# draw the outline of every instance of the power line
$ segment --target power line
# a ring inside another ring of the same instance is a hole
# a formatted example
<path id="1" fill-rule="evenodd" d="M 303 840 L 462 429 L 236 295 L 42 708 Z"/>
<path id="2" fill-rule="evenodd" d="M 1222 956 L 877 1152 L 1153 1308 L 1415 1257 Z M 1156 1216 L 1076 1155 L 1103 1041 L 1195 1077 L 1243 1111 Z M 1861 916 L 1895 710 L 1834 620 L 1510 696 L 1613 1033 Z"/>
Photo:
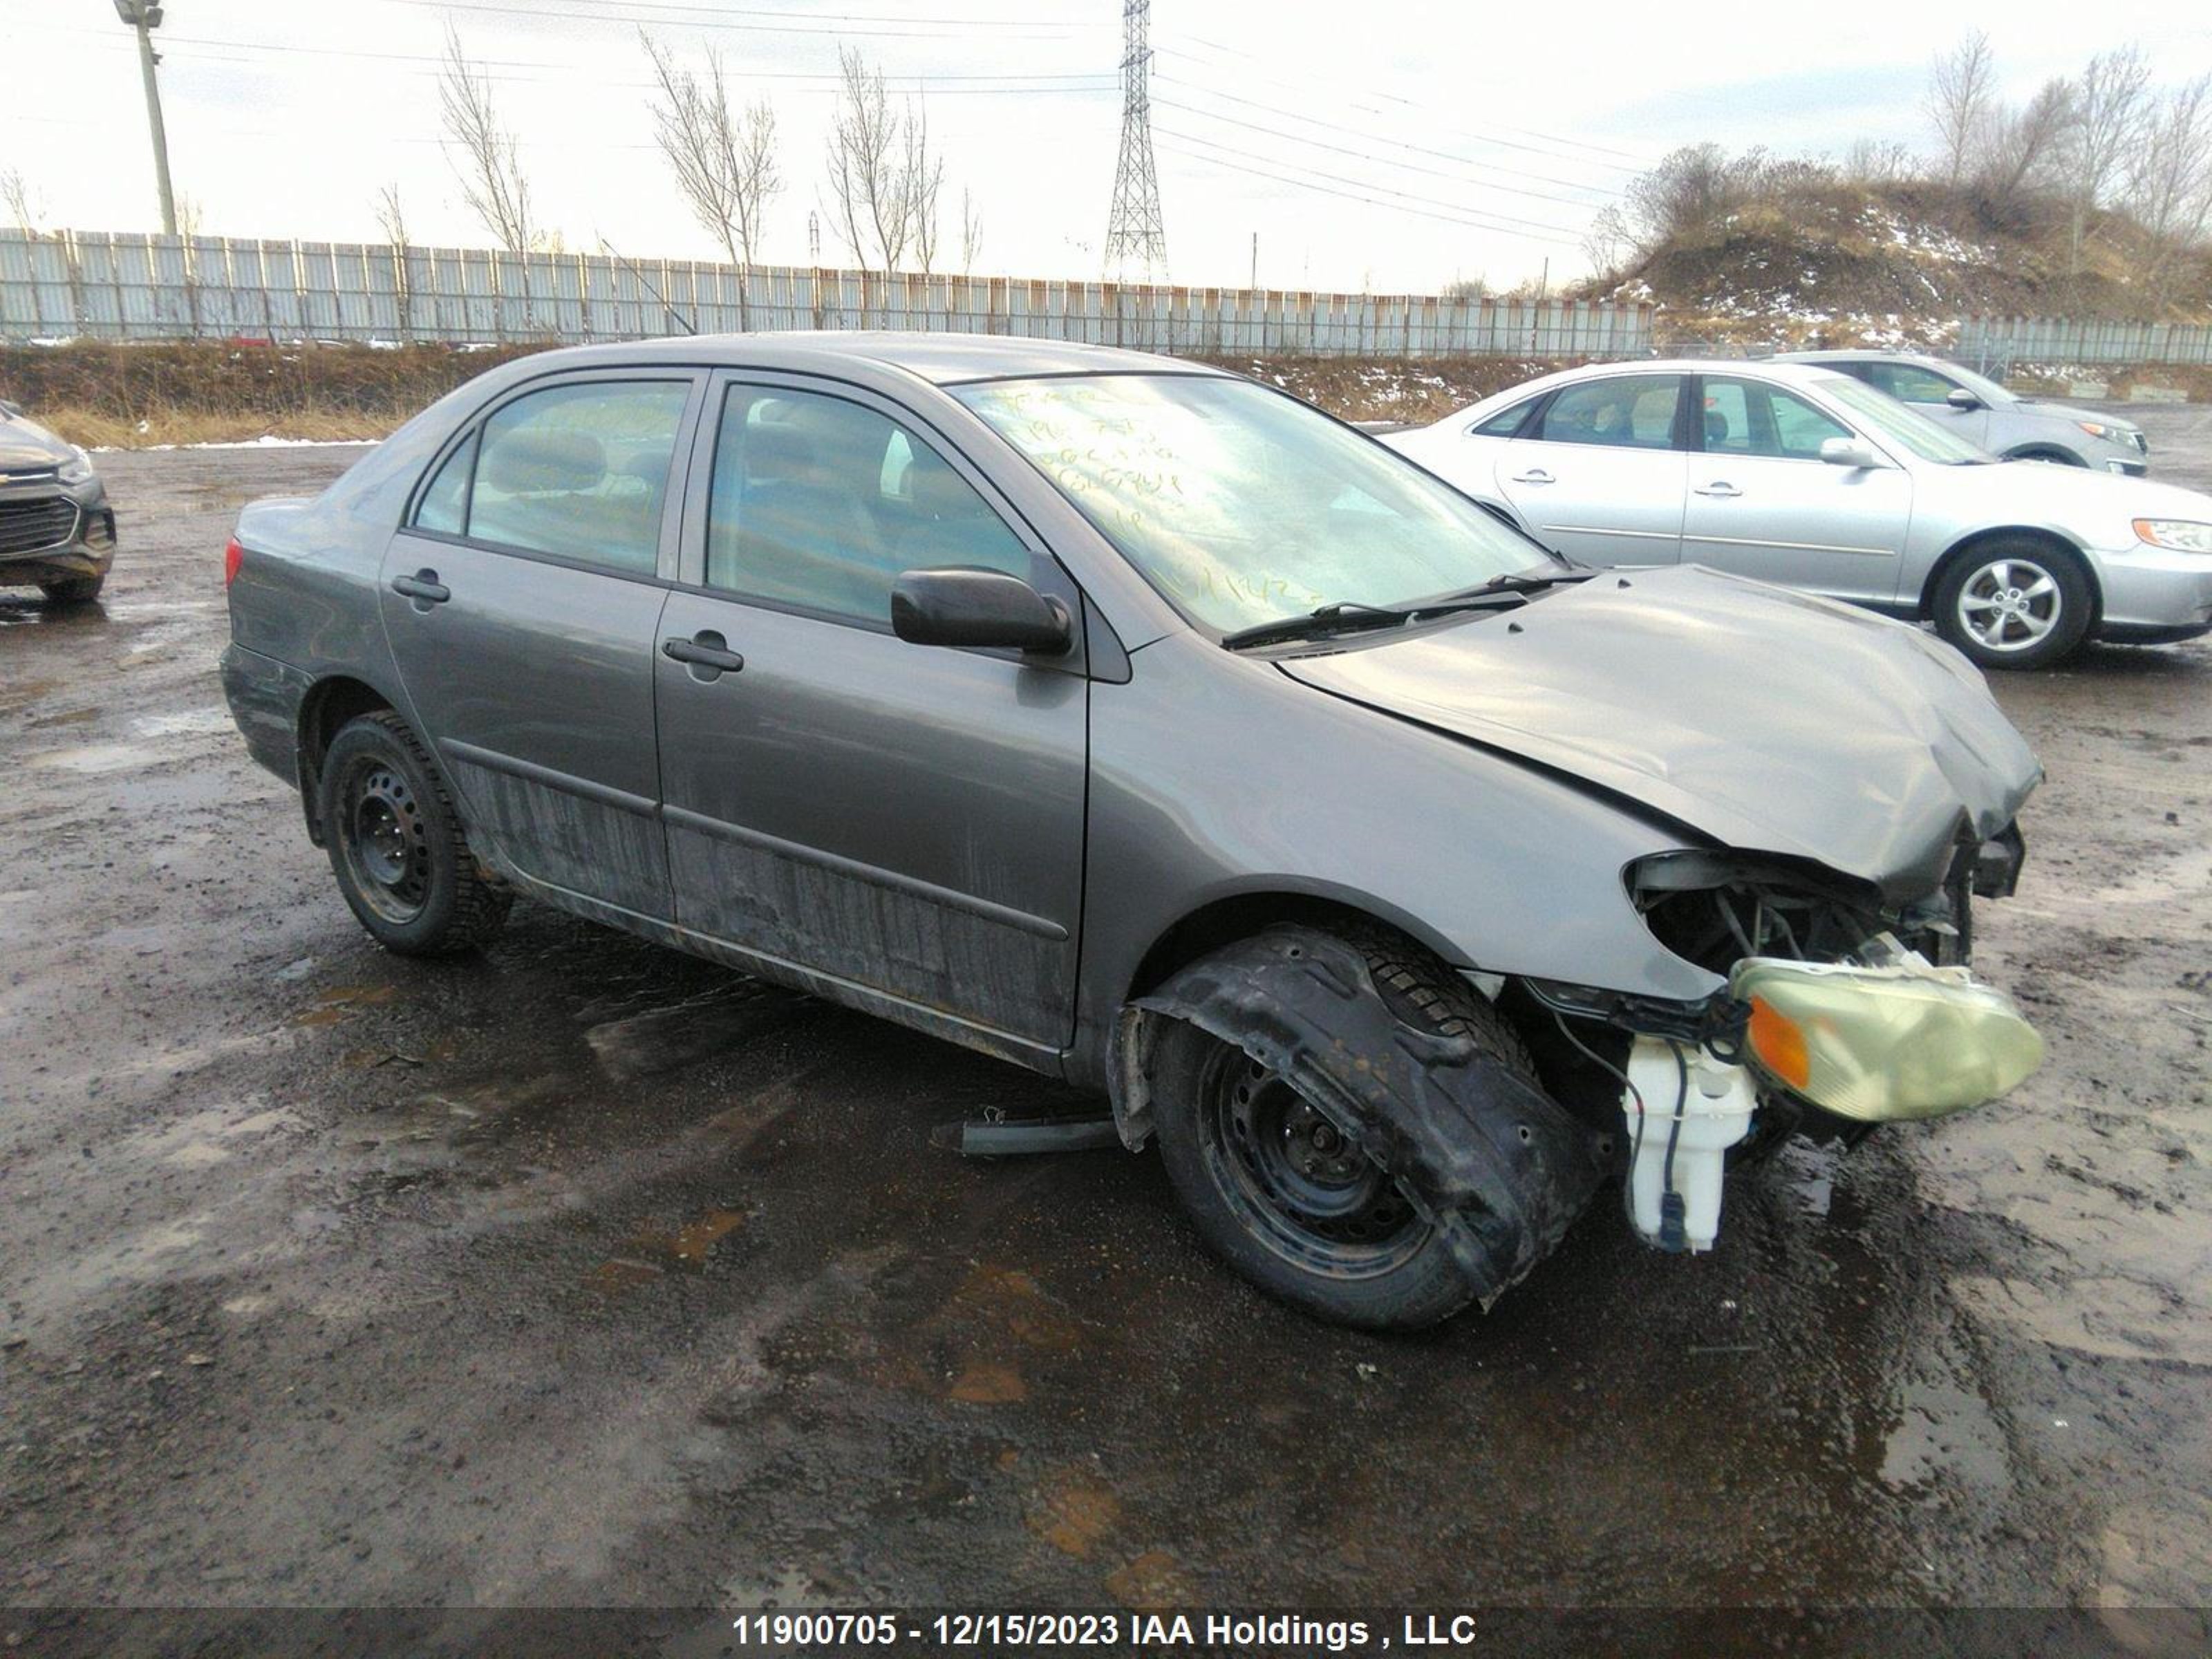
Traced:
<path id="1" fill-rule="evenodd" d="M 886 75 L 886 82 L 895 88 L 908 85 L 939 88 L 948 95 L 995 91 L 1022 93 L 1102 93 L 1118 89 L 1116 82 L 1097 72 L 1017 74 L 947 74 Z M 367 52 L 275 42 L 219 40 L 173 35 L 165 38 L 164 55 L 179 46 L 188 48 L 177 55 L 189 62 L 250 62 L 191 49 L 334 57 L 356 61 L 430 66 L 421 73 L 441 75 L 446 60 L 441 57 L 416 53 Z M 589 65 L 547 60 L 471 58 L 471 67 L 551 70 L 574 76 L 592 73 Z M 842 83 L 839 75 L 824 71 L 757 71 L 732 69 L 726 71 L 735 79 L 812 81 L 833 88 Z M 591 74 L 593 86 L 652 89 L 658 84 L 648 80 L 617 81 Z M 548 76 L 487 75 L 483 78 L 505 84 L 551 84 Z M 107 36 L 107 33 L 60 25 L 40 25 L 58 33 Z M 1019 82 L 1030 83 L 1013 87 L 973 87 L 959 84 L 969 82 Z"/>
<path id="2" fill-rule="evenodd" d="M 1025 20 L 975 21 L 946 27 L 852 27 L 849 24 L 823 27 L 801 24 L 729 21 L 726 9 L 668 5 L 650 0 L 655 12 L 704 13 L 704 16 L 632 16 L 632 21 L 732 32 L 879 38 L 961 39 L 977 25 L 1001 29 L 999 40 L 1055 40 L 1070 38 L 1070 29 L 1096 26 L 1068 23 L 1042 30 Z M 542 7 L 493 3 L 491 0 L 384 0 L 385 3 L 414 6 L 447 12 L 458 10 L 507 17 L 526 17 L 571 23 L 607 21 L 602 10 L 619 0 L 597 0 L 593 9 L 602 15 L 545 9 Z M 878 15 L 856 21 L 900 23 L 919 21 L 895 15 Z M 759 15 L 774 16 L 799 15 L 771 12 Z"/>
<path id="3" fill-rule="evenodd" d="M 1224 171 L 1269 179 L 1318 193 L 1471 228 L 1498 231 L 1561 246 L 1579 246 L 1559 237 L 1544 235 L 1483 222 L 1458 213 L 1437 211 L 1419 206 L 1376 202 L 1371 196 L 1314 183 L 1310 178 L 1297 177 L 1227 161 L 1194 151 L 1184 150 L 1171 142 L 1164 146 L 1169 151 Z M 1172 139 L 1176 136 L 1161 131 L 1158 136 Z"/>
<path id="4" fill-rule="evenodd" d="M 942 25 L 968 30 L 991 28 L 1030 31 L 1037 27 L 1036 20 L 1026 18 L 989 18 L 918 15 L 900 12 L 878 14 L 796 11 L 791 9 L 685 3 L 684 0 L 582 0 L 583 9 L 546 11 L 543 7 L 562 4 L 564 0 L 536 0 L 536 4 L 472 4 L 465 9 L 583 21 L 603 21 L 608 14 L 640 10 L 702 15 L 716 20 L 734 16 L 805 20 L 811 22 L 876 22 Z M 405 4 L 445 10 L 457 4 L 459 0 L 382 0 L 382 3 Z M 1109 27 L 1102 22 L 1081 20 L 1054 20 L 1048 26 L 1065 29 L 1095 29 Z"/>
<path id="5" fill-rule="evenodd" d="M 1507 126 L 1505 130 L 1521 133 L 1525 137 L 1540 139 L 1596 153 L 1591 156 L 1565 155 L 1526 143 L 1516 143 L 1486 134 L 1452 134 L 1475 142 L 1496 143 L 1538 154 L 1553 155 L 1558 159 L 1614 168 L 1620 171 L 1639 171 L 1652 165 L 1651 159 L 1634 152 L 1585 140 L 1518 126 Z M 1183 38 L 1224 55 L 1238 57 L 1256 64 L 1268 61 L 1255 55 L 1187 35 Z M 1377 93 L 1373 94 L 1419 112 L 1425 118 L 1428 112 L 1424 106 L 1391 94 Z M 1214 68 L 1170 45 L 1159 48 L 1164 53 L 1187 60 L 1202 70 Z M 1273 77 L 1261 77 L 1294 93 L 1310 90 Z M 1597 159 L 1607 155 L 1620 158 L 1618 161 Z"/>
<path id="6" fill-rule="evenodd" d="M 1461 173 L 1389 157 L 1219 113 L 1166 98 L 1156 100 L 1161 107 L 1176 109 L 1211 120 L 1360 160 L 1446 179 L 1455 183 L 1581 208 L 1592 205 L 1587 199 L 1566 197 L 1500 183 L 1486 179 L 1468 179 Z M 1462 167 L 1482 167 L 1481 162 L 1462 162 Z M 1599 193 L 1617 196 L 1619 191 L 1603 191 Z"/>
<path id="7" fill-rule="evenodd" d="M 1504 230 L 1527 230 L 1578 238 L 1580 233 L 1571 227 L 1525 219 L 1468 206 L 1463 204 L 1399 191 L 1344 175 L 1310 169 L 1307 176 L 1333 181 L 1374 194 L 1380 194 L 1466 215 L 1476 215 L 1493 222 L 1483 228 Z M 1276 158 L 1190 134 L 1162 128 L 1158 131 L 1191 143 L 1255 161 L 1271 161 Z"/>
<path id="8" fill-rule="evenodd" d="M 1450 161 L 1464 167 L 1478 167 L 1536 182 L 1612 195 L 1622 193 L 1611 185 L 1545 173 L 1437 148 L 1329 121 L 1294 110 L 1231 94 L 1206 85 L 1163 74 L 1159 80 L 1199 94 L 1314 126 L 1322 130 Z M 1552 157 L 1572 163 L 1612 167 L 1613 163 L 1588 161 L 1577 157 Z M 1474 141 L 1505 144 L 1508 141 L 1486 137 Z"/>

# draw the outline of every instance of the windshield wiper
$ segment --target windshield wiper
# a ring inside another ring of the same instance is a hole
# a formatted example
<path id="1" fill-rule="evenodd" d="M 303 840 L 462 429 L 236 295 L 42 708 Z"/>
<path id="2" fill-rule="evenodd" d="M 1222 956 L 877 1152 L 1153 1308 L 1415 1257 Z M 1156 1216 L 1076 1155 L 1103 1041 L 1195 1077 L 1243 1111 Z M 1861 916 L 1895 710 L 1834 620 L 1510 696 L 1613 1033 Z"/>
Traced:
<path id="1" fill-rule="evenodd" d="M 1350 601 L 1328 603 L 1304 615 L 1279 618 L 1229 633 L 1221 639 L 1224 647 L 1234 650 L 1250 644 L 1315 636 L 1347 628 L 1397 626 L 1418 613 L 1412 610 L 1381 607 Z"/>
<path id="2" fill-rule="evenodd" d="M 1584 581 L 1598 573 L 1593 568 L 1577 568 L 1563 570 L 1500 574 L 1473 587 L 1445 593 L 1398 607 L 1377 606 L 1354 601 L 1331 602 L 1304 615 L 1277 619 L 1224 635 L 1221 644 L 1232 650 L 1254 644 L 1313 637 L 1352 628 L 1383 628 L 1488 607 L 1494 600 L 1535 594 L 1556 585 Z"/>
<path id="3" fill-rule="evenodd" d="M 1585 581 L 1598 573 L 1594 568 L 1577 568 L 1565 570 L 1551 570 L 1540 574 L 1527 572 L 1498 574 L 1475 586 L 1443 594 L 1432 600 L 1407 607 L 1412 613 L 1425 615 L 1455 604 L 1496 594 L 1528 594 L 1540 592 L 1558 584 Z"/>

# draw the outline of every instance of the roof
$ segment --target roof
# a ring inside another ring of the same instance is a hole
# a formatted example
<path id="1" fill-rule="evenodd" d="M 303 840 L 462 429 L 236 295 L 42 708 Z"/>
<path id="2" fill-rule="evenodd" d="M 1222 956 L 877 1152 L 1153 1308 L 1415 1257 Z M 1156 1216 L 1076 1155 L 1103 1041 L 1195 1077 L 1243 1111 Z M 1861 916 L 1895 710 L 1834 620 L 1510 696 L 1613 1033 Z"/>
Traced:
<path id="1" fill-rule="evenodd" d="M 823 330 L 672 337 L 647 341 L 574 348 L 555 355 L 584 366 L 617 352 L 629 361 L 672 359 L 691 363 L 825 370 L 860 362 L 896 368 L 941 386 L 980 380 L 1083 374 L 1165 372 L 1211 375 L 1224 373 L 1207 365 L 1146 352 L 1043 338 L 928 331 Z"/>
<path id="2" fill-rule="evenodd" d="M 1929 363 L 1945 361 L 1930 354 L 1887 348 L 1869 347 L 1852 349 L 1830 349 L 1778 354 L 1776 361 L 1814 364 L 1828 362 L 1875 360 Z"/>

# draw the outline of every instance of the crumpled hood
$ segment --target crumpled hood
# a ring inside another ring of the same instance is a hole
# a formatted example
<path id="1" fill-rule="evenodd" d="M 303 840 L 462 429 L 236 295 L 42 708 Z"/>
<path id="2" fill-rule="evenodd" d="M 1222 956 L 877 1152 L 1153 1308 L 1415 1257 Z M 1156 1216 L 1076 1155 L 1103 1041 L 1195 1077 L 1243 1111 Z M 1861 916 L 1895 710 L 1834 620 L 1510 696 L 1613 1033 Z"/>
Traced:
<path id="1" fill-rule="evenodd" d="M 1911 627 L 1835 604 L 1695 566 L 1598 575 L 1510 612 L 1410 636 L 1384 635 L 1333 654 L 1285 659 L 1281 668 L 1303 683 L 1565 774 L 1632 799 L 1734 848 L 1800 857 L 1877 884 L 1893 902 L 1918 897 L 1939 884 L 1961 828 L 1987 838 L 2007 825 L 2043 775 L 2034 757 L 1965 659 Z"/>

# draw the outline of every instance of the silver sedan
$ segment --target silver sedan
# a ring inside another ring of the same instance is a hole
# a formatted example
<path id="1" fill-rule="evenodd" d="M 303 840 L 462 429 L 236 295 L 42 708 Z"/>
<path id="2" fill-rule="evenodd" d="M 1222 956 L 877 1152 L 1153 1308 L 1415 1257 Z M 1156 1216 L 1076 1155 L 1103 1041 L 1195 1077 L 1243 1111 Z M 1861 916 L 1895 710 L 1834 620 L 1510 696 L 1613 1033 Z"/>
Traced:
<path id="1" fill-rule="evenodd" d="M 1807 364 L 1703 361 L 1591 366 L 1536 380 L 1386 441 L 1565 555 L 1601 566 L 1706 565 L 1932 623 L 1946 639 L 1984 667 L 2045 667 L 2089 638 L 2148 644 L 2183 641 L 2212 631 L 2212 496 L 2145 480 L 2022 462 L 2007 464 L 1858 380 Z"/>

